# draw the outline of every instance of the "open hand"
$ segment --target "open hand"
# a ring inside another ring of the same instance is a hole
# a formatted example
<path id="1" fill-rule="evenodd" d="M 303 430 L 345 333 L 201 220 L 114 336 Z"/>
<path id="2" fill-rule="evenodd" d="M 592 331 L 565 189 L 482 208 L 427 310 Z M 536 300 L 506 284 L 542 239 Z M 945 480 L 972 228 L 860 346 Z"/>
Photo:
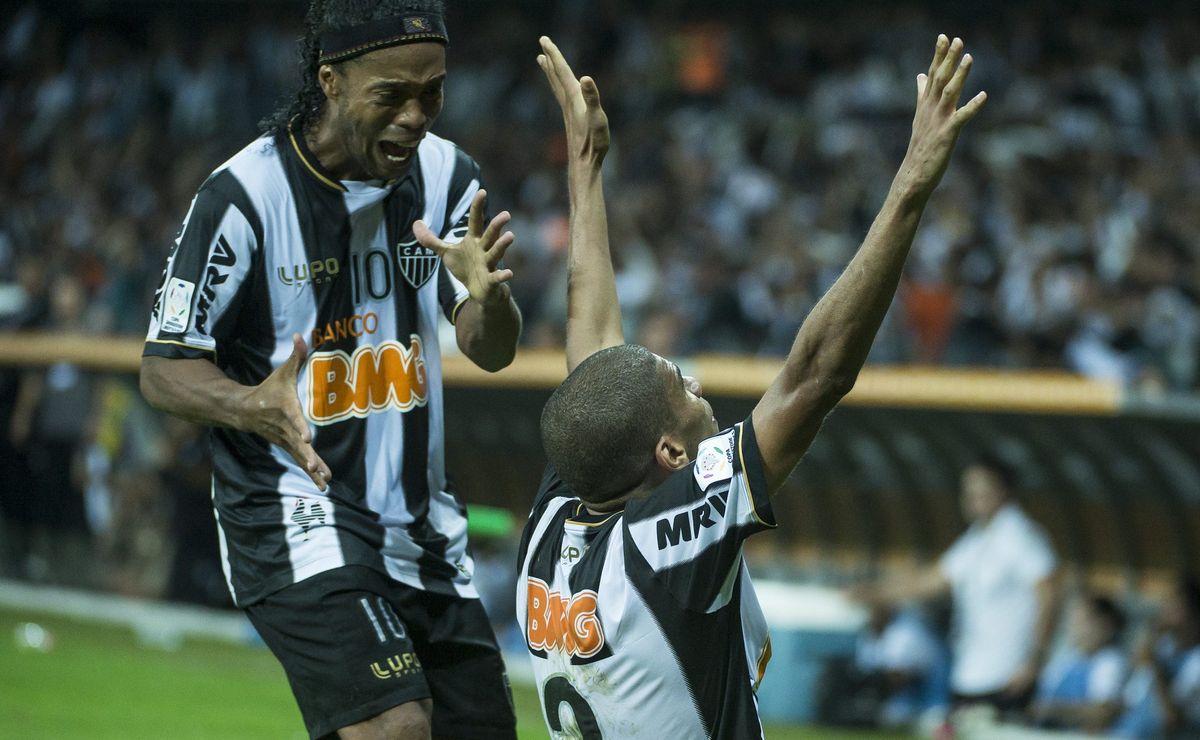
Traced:
<path id="1" fill-rule="evenodd" d="M 307 355 L 307 348 L 300 334 L 293 334 L 293 351 L 289 358 L 258 385 L 251 388 L 246 398 L 246 422 L 242 428 L 256 434 L 285 450 L 310 477 L 320 490 L 324 491 L 332 475 L 330 469 L 312 447 L 312 434 L 303 413 L 297 392 L 297 377 Z"/>
<path id="2" fill-rule="evenodd" d="M 598 89 L 594 80 L 587 76 L 577 79 L 569 65 L 558 48 L 549 37 L 544 36 L 539 39 L 543 53 L 536 58 L 545 75 L 563 113 L 569 157 L 574 161 L 583 161 L 596 167 L 600 166 L 609 148 L 610 138 L 607 117 L 601 106 Z"/>
<path id="3" fill-rule="evenodd" d="M 937 41 L 934 56 L 927 74 L 920 74 L 917 78 L 918 98 L 911 139 L 900 174 L 905 184 L 915 196 L 927 198 L 938 184 L 947 167 L 960 131 L 978 112 L 986 100 L 986 92 L 981 92 L 959 109 L 958 102 L 973 62 L 970 54 L 963 55 L 964 44 L 960 38 L 949 40 L 942 34 Z"/>
<path id="4" fill-rule="evenodd" d="M 420 243 L 440 256 L 450 273 L 466 286 L 472 300 L 486 306 L 509 300 L 509 291 L 503 286 L 514 276 L 510 269 L 497 270 L 498 265 L 515 238 L 511 231 L 500 232 L 512 217 L 507 211 L 501 212 L 484 228 L 486 191 L 480 189 L 474 197 L 469 211 L 467 232 L 461 242 L 454 244 L 443 241 L 420 219 L 413 224 L 413 234 Z"/>

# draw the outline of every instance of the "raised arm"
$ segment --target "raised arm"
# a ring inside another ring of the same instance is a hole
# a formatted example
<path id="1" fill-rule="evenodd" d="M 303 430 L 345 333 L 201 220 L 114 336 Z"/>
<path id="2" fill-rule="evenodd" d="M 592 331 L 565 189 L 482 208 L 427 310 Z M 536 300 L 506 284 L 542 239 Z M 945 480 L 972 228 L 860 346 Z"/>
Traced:
<path id="1" fill-rule="evenodd" d="M 917 76 L 917 105 L 909 147 L 884 203 L 862 245 L 840 277 L 803 322 L 783 368 L 753 412 L 753 422 L 770 489 L 776 492 L 801 458 L 827 415 L 854 384 L 881 322 L 892 301 L 921 215 L 929 198 L 946 169 L 960 130 L 982 107 L 987 95 L 981 93 L 959 109 L 957 104 L 973 59 L 962 55 L 963 43 L 957 38 L 950 42 L 944 35 L 939 37 L 928 73 Z"/>
<path id="2" fill-rule="evenodd" d="M 563 114 L 567 142 L 569 199 L 568 293 L 566 338 L 566 353 L 568 373 L 595 351 L 625 343 L 609 247 L 607 222 L 602 179 L 602 164 L 610 143 L 607 118 L 601 106 L 597 86 L 590 77 L 576 78 L 560 51 L 548 37 L 541 37 L 540 42 L 543 52 L 537 60 L 547 79 Z"/>

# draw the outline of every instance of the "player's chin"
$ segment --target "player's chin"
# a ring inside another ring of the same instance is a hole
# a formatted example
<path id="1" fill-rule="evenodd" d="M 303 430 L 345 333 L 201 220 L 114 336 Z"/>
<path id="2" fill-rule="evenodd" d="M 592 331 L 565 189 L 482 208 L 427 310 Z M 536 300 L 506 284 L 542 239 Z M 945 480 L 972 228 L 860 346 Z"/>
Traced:
<path id="1" fill-rule="evenodd" d="M 382 150 L 377 148 L 372 159 L 375 165 L 376 174 L 379 179 L 389 180 L 398 178 L 408 172 L 415 160 L 415 156 L 410 155 L 403 158 L 399 158 L 385 154 Z"/>

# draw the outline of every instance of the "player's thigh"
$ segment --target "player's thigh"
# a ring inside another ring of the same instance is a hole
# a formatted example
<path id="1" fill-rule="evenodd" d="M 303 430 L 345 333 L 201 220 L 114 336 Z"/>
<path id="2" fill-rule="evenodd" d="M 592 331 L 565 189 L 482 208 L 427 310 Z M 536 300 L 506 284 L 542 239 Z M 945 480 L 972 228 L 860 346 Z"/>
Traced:
<path id="1" fill-rule="evenodd" d="M 502 740 L 515 737 L 515 717 L 510 689 L 503 661 L 487 616 L 479 600 L 431 593 L 395 584 L 394 599 L 402 617 L 412 628 L 412 636 L 433 701 L 432 732 L 434 740 Z"/>
<path id="2" fill-rule="evenodd" d="M 429 698 L 430 691 L 407 628 L 389 601 L 387 579 L 369 568 L 350 566 L 320 573 L 269 596 L 246 610 L 256 629 L 283 666 L 309 732 L 312 738 L 334 737 L 339 729 L 366 722 L 393 708 Z"/>

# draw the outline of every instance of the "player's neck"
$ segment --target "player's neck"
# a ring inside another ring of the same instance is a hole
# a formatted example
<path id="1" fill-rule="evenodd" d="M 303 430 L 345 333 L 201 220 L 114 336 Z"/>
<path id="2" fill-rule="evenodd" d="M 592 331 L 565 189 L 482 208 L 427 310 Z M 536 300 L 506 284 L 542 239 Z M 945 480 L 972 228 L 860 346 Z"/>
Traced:
<path id="1" fill-rule="evenodd" d="M 305 127 L 303 134 L 306 146 L 324 170 L 333 175 L 339 180 L 366 180 L 371 179 L 366 173 L 357 171 L 355 163 L 346 148 L 343 140 L 337 133 L 332 117 L 331 106 L 326 105 L 315 125 Z"/>

